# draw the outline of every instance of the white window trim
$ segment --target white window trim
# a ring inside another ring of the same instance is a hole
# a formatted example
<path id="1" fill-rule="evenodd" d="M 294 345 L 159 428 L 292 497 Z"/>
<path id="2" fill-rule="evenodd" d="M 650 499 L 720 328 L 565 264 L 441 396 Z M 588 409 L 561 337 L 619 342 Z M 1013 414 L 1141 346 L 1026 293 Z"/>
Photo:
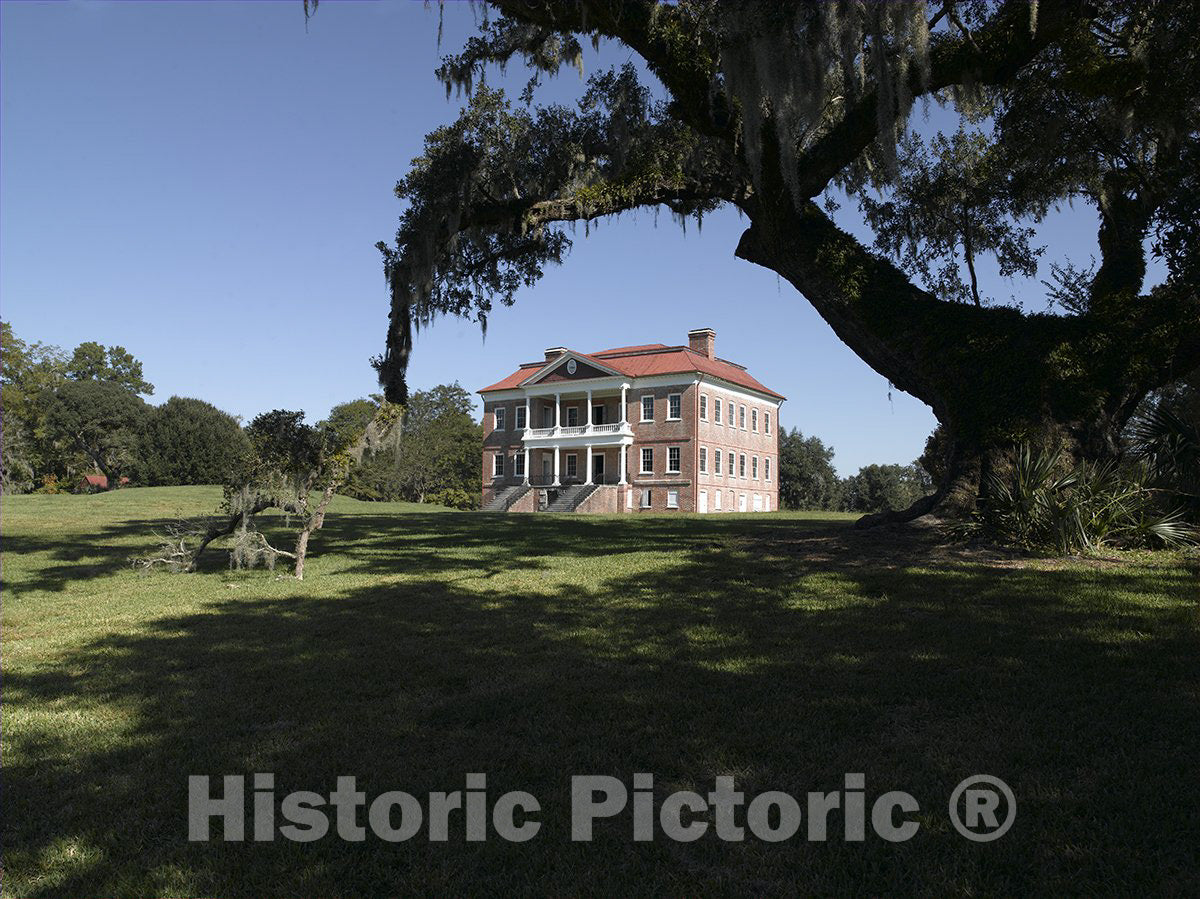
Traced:
<path id="1" fill-rule="evenodd" d="M 719 477 L 723 476 L 722 465 L 723 460 L 722 451 L 717 447 L 714 451 L 714 461 L 713 470 L 714 476 Z"/>
<path id="2" fill-rule="evenodd" d="M 654 398 L 652 394 L 643 394 L 640 399 L 641 411 L 640 422 L 652 422 L 654 419 L 653 415 L 654 411 Z M 651 405 L 649 418 L 646 414 L 646 406 L 645 404 L 647 399 L 650 399 Z"/>
<path id="3" fill-rule="evenodd" d="M 738 477 L 741 479 L 746 479 L 746 463 L 747 459 L 746 454 L 740 452 L 738 459 Z"/>
<path id="4" fill-rule="evenodd" d="M 505 457 L 505 453 L 495 453 L 493 456 L 493 478 L 504 477 Z"/>
<path id="5" fill-rule="evenodd" d="M 566 453 L 564 456 L 564 476 L 571 477 L 578 477 L 578 453 Z M 571 466 L 570 464 L 573 459 L 575 466 L 575 472 L 572 474 L 570 470 Z"/>
<path id="6" fill-rule="evenodd" d="M 525 429 L 528 424 L 527 416 L 525 414 L 525 405 L 518 405 L 515 411 L 514 422 L 517 429 Z M 527 419 L 523 424 L 521 420 L 523 418 Z"/>
<path id="7" fill-rule="evenodd" d="M 580 426 L 579 415 L 580 406 L 576 405 L 571 406 L 565 406 L 564 409 L 563 423 L 565 427 L 576 427 Z M 572 410 L 575 412 L 575 424 L 572 426 L 570 419 L 570 414 Z"/>
<path id="8" fill-rule="evenodd" d="M 747 430 L 746 423 L 746 405 L 739 405 L 738 428 L 743 431 Z"/>
<path id="9" fill-rule="evenodd" d="M 729 470 L 728 474 L 730 478 L 736 477 L 736 453 L 729 451 L 728 456 L 729 461 L 728 466 Z"/>
<path id="10" fill-rule="evenodd" d="M 682 418 L 682 394 L 674 393 L 676 394 L 668 394 L 667 399 L 667 414 L 666 421 L 680 421 Z M 675 415 L 671 415 L 671 409 L 672 399 L 677 401 L 679 408 L 679 414 Z"/>
<path id="11" fill-rule="evenodd" d="M 707 447 L 699 447 L 699 459 L 698 463 L 699 467 L 699 473 L 704 474 L 708 473 Z"/>
<path id="12" fill-rule="evenodd" d="M 667 463 L 666 474 L 677 474 L 681 473 L 682 456 L 681 447 L 668 447 L 667 452 Z M 676 467 L 671 468 L 671 451 L 674 450 L 678 460 Z"/>
<path id="13" fill-rule="evenodd" d="M 771 431 L 770 432 L 771 415 L 770 411 L 764 411 L 764 415 L 763 419 L 764 425 L 764 434 L 770 435 Z"/>
<path id="14" fill-rule="evenodd" d="M 640 465 L 639 474 L 653 474 L 653 448 L 649 447 L 642 447 L 639 455 L 640 459 Z M 646 468 L 646 453 L 650 452 L 650 468 Z"/>
<path id="15" fill-rule="evenodd" d="M 721 410 L 722 402 L 720 398 L 714 398 L 714 405 L 713 409 L 714 419 L 714 424 L 719 425 L 723 424 L 722 419 Z"/>
<path id="16" fill-rule="evenodd" d="M 708 403 L 709 399 L 707 394 L 701 394 L 699 402 L 699 419 L 702 421 L 708 421 Z"/>
<path id="17" fill-rule="evenodd" d="M 751 475 L 753 479 L 758 480 L 759 478 L 759 457 L 755 455 L 751 457 Z"/>
<path id="18" fill-rule="evenodd" d="M 498 407 L 493 410 L 495 425 L 495 430 L 507 430 L 507 419 L 505 407 Z"/>
<path id="19" fill-rule="evenodd" d="M 679 491 L 676 489 L 668 489 L 666 493 L 666 501 L 665 506 L 669 509 L 679 509 Z"/>
<path id="20" fill-rule="evenodd" d="M 764 481 L 770 482 L 771 478 L 770 473 L 770 457 L 764 457 L 763 463 L 764 465 Z"/>
<path id="21" fill-rule="evenodd" d="M 759 419 L 758 410 L 756 409 L 751 409 L 751 428 L 754 433 L 758 432 Z"/>
<path id="22" fill-rule="evenodd" d="M 643 488 L 641 492 L 639 503 L 639 508 L 647 509 L 652 507 L 652 492 L 650 488 Z"/>
<path id="23" fill-rule="evenodd" d="M 514 476 L 525 478 L 525 472 L 524 468 L 525 460 L 525 456 L 523 452 L 517 452 L 514 456 Z"/>

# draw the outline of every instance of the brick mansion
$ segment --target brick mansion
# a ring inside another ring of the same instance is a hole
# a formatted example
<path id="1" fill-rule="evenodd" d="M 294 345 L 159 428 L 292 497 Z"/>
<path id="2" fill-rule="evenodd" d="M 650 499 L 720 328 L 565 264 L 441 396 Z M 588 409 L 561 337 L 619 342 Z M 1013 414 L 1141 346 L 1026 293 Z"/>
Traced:
<path id="1" fill-rule="evenodd" d="M 583 353 L 561 347 L 547 349 L 543 360 L 523 364 L 508 377 L 479 391 L 483 400 L 482 495 L 484 510 L 607 513 L 677 510 L 702 513 L 775 511 L 778 506 L 778 419 L 784 397 L 761 384 L 743 366 L 717 357 L 712 329 L 690 330 L 687 345 L 650 344 Z"/>

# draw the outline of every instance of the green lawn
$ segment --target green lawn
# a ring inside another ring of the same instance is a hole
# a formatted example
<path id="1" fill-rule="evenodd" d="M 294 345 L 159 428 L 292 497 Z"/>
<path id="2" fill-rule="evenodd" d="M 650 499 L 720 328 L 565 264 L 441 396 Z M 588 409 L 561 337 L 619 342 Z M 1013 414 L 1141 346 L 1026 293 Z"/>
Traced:
<path id="1" fill-rule="evenodd" d="M 84 497 L 3 498 L 3 894 L 7 896 L 321 896 L 472 895 L 636 896 L 899 895 L 1200 895 L 1200 580 L 1194 560 L 1171 554 L 1119 555 L 1079 562 L 1033 561 L 937 550 L 920 537 L 852 531 L 844 515 L 601 518 L 482 515 L 339 499 L 314 545 L 306 582 L 226 569 L 222 552 L 198 575 L 139 574 L 127 563 L 167 520 L 212 510 L 220 494 L 213 488 L 160 488 Z M 302 788 L 329 793 L 338 775 L 354 774 L 367 794 L 463 789 L 466 772 L 487 772 L 491 794 L 526 789 L 542 801 L 542 832 L 530 843 L 428 841 L 425 830 L 410 841 L 187 843 L 187 774 L 246 774 L 273 771 L 278 794 Z M 921 802 L 921 831 L 907 843 L 867 841 L 787 842 L 632 842 L 629 814 L 599 825 L 592 843 L 570 843 L 567 809 L 571 774 L 613 774 L 630 783 L 639 770 L 654 773 L 658 795 L 690 787 L 706 794 L 716 774 L 734 774 L 744 792 L 838 790 L 845 772 L 865 772 L 868 801 L 883 790 L 906 790 Z M 996 775 L 1012 786 L 1020 808 L 1013 830 L 995 843 L 971 843 L 951 829 L 945 804 L 955 784 L 975 772 Z"/>

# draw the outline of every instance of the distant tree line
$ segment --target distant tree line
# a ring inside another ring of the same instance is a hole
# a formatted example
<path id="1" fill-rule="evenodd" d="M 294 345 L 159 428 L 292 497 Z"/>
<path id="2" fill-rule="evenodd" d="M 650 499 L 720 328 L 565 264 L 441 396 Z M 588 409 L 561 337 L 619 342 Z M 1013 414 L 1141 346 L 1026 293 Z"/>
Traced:
<path id="1" fill-rule="evenodd" d="M 124 484 L 154 486 L 233 483 L 247 470 L 247 459 L 256 458 L 250 427 L 202 399 L 174 396 L 158 407 L 145 402 L 155 389 L 144 377 L 142 363 L 123 347 L 84 342 L 68 353 L 55 346 L 20 339 L 6 321 L 0 324 L 0 400 L 3 418 L 0 487 L 5 493 L 50 492 L 118 488 Z M 456 383 L 413 393 L 401 414 L 398 436 L 383 446 L 369 446 L 351 466 L 339 492 L 367 500 L 409 500 L 469 508 L 478 503 L 478 459 L 483 430 L 473 418 L 471 396 Z M 362 432 L 379 410 L 379 398 L 365 398 L 335 406 L 327 421 L 292 428 L 298 433 L 306 427 L 327 436 Z M 269 415 L 297 416 L 278 409 Z"/>
<path id="2" fill-rule="evenodd" d="M 840 479 L 833 466 L 834 450 L 816 436 L 806 436 L 794 428 L 780 433 L 779 460 L 779 498 L 781 507 L 791 509 L 840 511 L 866 513 L 903 509 L 933 490 L 933 480 L 921 460 L 907 465 L 889 464 L 873 464 L 862 467 L 856 474 Z"/>

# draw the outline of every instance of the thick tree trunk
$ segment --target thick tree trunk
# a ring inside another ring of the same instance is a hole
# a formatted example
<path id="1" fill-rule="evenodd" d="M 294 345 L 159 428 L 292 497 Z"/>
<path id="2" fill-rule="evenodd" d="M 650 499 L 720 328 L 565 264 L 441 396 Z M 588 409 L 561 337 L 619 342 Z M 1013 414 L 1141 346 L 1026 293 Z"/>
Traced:
<path id="1" fill-rule="evenodd" d="M 929 512 L 955 517 L 970 513 L 980 496 L 987 467 L 1021 441 L 1058 445 L 1075 458 L 1101 458 L 1116 454 L 1120 429 L 1146 391 L 1166 376 L 1163 365 L 1153 368 L 1145 362 L 1152 352 L 1164 355 L 1163 343 L 1148 347 L 1135 314 L 1122 310 L 1123 317 L 1029 315 L 1008 307 L 984 307 L 942 301 L 917 288 L 890 263 L 866 251 L 855 239 L 841 231 L 812 203 L 793 204 L 791 196 L 781 190 L 775 202 L 758 201 L 736 255 L 769 268 L 792 283 L 854 352 L 897 387 L 928 403 L 954 442 L 954 465 L 937 492 L 903 513 L 866 518 L 866 523 L 910 519 Z"/>

